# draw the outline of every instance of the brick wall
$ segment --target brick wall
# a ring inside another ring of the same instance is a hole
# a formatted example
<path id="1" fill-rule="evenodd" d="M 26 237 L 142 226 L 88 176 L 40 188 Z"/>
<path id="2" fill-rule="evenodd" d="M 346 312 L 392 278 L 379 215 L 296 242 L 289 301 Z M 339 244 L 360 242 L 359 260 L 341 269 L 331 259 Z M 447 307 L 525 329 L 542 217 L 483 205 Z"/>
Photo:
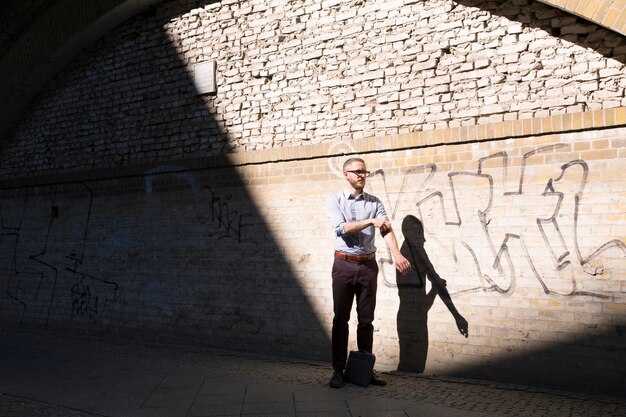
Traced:
<path id="1" fill-rule="evenodd" d="M 27 111 L 13 138 L 3 148 L 0 176 L 114 167 L 238 151 L 249 151 L 498 122 L 626 106 L 624 62 L 626 51 L 625 37 L 545 5 L 534 1 L 504 2 L 465 1 L 457 3 L 435 1 L 368 3 L 311 0 L 305 3 L 217 2 L 203 6 L 193 3 L 165 3 L 151 16 L 143 14 L 114 31 L 65 68 Z M 195 97 L 189 73 L 194 64 L 207 60 L 216 60 L 218 93 L 214 96 Z M 46 118 L 45 130 L 29 120 Z"/>
<path id="2" fill-rule="evenodd" d="M 63 71 L 24 113 L 11 139 L 3 144 L 1 165 L 0 318 L 4 324 L 177 341 L 328 360 L 332 305 L 330 285 L 332 238 L 324 211 L 325 197 L 344 186 L 338 169 L 347 154 L 363 155 L 375 175 L 368 180 L 371 192 L 383 198 L 402 246 L 423 244 L 422 256 L 411 255 L 416 268 L 431 263 L 452 297 L 445 304 L 423 276 L 396 277 L 382 241 L 377 256 L 381 268 L 375 341 L 380 369 L 493 378 L 623 394 L 626 253 L 623 181 L 626 115 L 623 37 L 534 2 L 389 2 L 382 4 L 332 1 L 282 5 L 225 1 L 208 5 L 165 3 L 152 14 L 136 17 L 102 39 Z M 218 94 L 196 97 L 189 75 L 191 65 L 208 58 L 218 61 Z M 469 322 L 469 339 L 459 335 L 455 319 Z M 422 235 L 409 215 L 421 220 Z"/>

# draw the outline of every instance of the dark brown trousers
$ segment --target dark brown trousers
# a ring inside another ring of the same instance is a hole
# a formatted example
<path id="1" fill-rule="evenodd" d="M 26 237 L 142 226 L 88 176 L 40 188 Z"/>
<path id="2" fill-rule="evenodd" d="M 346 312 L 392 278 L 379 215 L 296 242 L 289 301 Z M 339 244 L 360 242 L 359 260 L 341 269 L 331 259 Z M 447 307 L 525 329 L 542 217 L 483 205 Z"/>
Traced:
<path id="1" fill-rule="evenodd" d="M 358 321 L 357 332 L 357 345 L 359 351 L 372 353 L 373 337 L 373 324 L 376 301 L 378 266 L 376 259 L 358 262 L 335 258 L 332 270 L 334 314 L 332 330 L 332 340 L 333 370 L 344 370 L 347 358 L 349 334 L 349 327 L 348 323 L 354 298 L 356 297 L 356 308 Z"/>

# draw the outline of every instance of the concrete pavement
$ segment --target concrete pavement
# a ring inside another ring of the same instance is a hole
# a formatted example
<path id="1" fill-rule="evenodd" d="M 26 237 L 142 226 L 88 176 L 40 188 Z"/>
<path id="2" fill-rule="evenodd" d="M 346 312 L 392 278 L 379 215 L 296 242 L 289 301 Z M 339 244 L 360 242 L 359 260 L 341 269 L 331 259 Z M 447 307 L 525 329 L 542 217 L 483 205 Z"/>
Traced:
<path id="1" fill-rule="evenodd" d="M 592 396 L 532 387 L 500 384 L 482 381 L 429 377 L 412 374 L 392 373 L 383 374 L 389 384 L 385 387 L 362 387 L 348 385 L 340 389 L 330 389 L 327 384 L 331 374 L 330 364 L 258 356 L 179 345 L 156 345 L 10 330 L 2 330 L 0 336 L 0 417 L 22 416 L 79 417 L 103 416 L 114 417 L 195 417 L 212 416 L 299 417 L 375 417 L 540 416 L 626 416 L 626 399 Z"/>

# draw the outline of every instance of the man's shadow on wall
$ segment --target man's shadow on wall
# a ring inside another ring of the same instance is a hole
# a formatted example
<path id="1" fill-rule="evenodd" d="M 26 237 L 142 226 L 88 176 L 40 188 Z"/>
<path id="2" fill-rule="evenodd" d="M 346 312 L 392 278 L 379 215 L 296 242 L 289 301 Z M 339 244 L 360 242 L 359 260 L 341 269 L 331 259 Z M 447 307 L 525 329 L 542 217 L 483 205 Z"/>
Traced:
<path id="1" fill-rule="evenodd" d="M 438 275 L 429 259 L 424 247 L 425 240 L 422 222 L 414 216 L 410 215 L 404 218 L 402 225 L 402 230 L 404 237 L 404 242 L 400 250 L 403 256 L 407 258 L 413 267 L 407 275 L 397 274 L 397 281 L 400 303 L 397 319 L 397 327 L 400 349 L 400 359 L 397 370 L 413 372 L 424 372 L 429 345 L 428 330 L 428 312 L 432 306 L 437 294 L 452 313 L 459 331 L 463 336 L 468 337 L 468 322 L 458 311 L 452 301 L 446 286 L 446 281 Z M 426 278 L 431 282 L 431 289 L 426 294 Z"/>

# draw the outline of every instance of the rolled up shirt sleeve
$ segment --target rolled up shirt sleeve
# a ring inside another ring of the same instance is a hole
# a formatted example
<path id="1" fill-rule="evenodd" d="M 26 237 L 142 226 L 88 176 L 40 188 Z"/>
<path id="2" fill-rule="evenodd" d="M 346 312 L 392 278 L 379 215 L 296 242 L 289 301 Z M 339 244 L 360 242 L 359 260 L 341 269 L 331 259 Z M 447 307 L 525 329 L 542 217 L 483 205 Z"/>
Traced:
<path id="1" fill-rule="evenodd" d="M 375 218 L 380 218 L 389 221 L 389 218 L 386 213 L 384 206 L 380 200 L 376 198 L 375 197 L 376 205 L 376 213 Z"/>
<path id="2" fill-rule="evenodd" d="M 347 221 L 344 215 L 341 210 L 337 196 L 332 196 L 328 198 L 326 208 L 331 227 L 337 237 L 342 237 L 346 236 L 345 229 L 345 225 Z"/>

